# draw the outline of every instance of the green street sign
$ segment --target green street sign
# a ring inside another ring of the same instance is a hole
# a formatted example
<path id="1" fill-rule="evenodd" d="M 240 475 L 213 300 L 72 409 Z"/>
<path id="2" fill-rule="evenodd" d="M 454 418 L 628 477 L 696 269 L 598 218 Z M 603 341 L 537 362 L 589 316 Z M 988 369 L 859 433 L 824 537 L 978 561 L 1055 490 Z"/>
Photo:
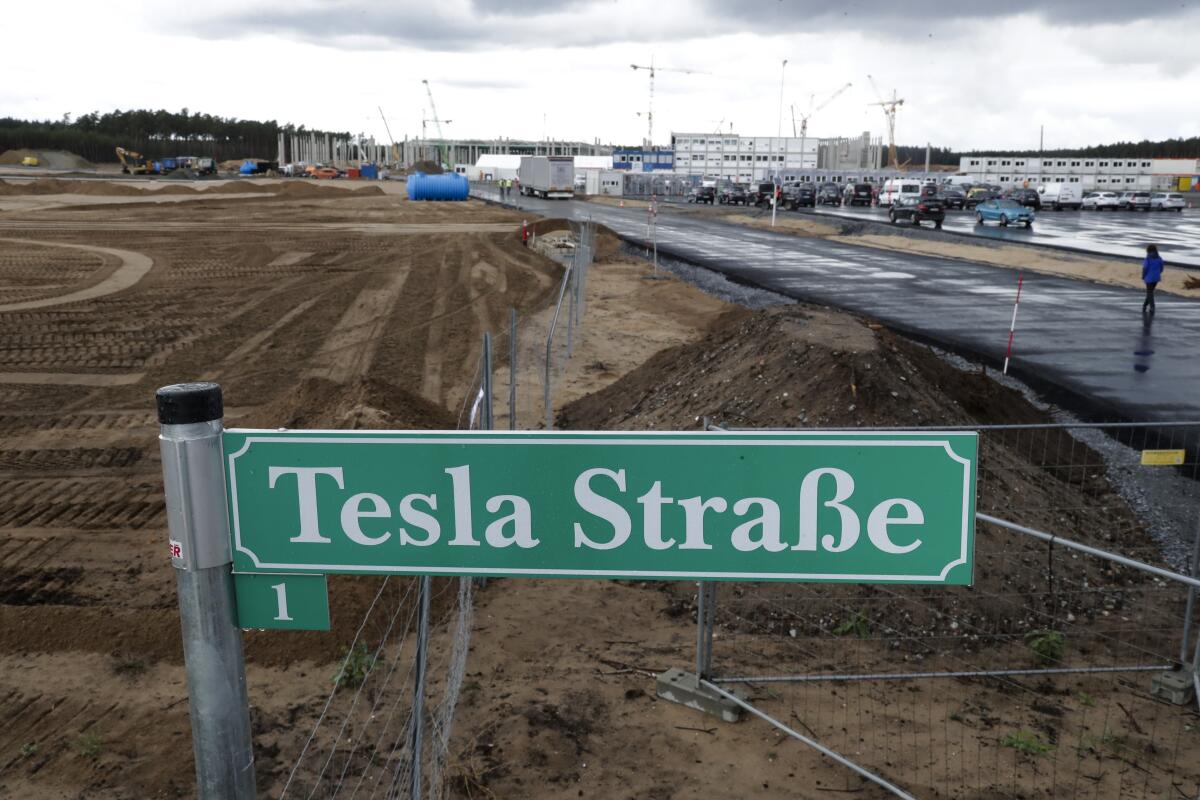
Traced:
<path id="1" fill-rule="evenodd" d="M 326 580 L 323 575 L 235 574 L 234 578 L 239 628 L 252 629 L 330 630 L 330 621 Z"/>
<path id="2" fill-rule="evenodd" d="M 223 435 L 234 572 L 414 574 L 538 577 L 965 584 L 972 581 L 977 439 L 975 433 L 798 433 L 341 432 L 229 430 Z"/>

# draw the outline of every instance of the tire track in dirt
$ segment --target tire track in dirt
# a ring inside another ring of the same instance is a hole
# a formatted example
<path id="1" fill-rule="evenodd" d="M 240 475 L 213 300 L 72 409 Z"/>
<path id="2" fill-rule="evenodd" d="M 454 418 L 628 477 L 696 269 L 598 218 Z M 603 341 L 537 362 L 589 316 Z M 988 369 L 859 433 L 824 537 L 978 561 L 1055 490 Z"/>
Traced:
<path id="1" fill-rule="evenodd" d="M 405 264 L 386 277 L 383 286 L 363 288 L 325 340 L 305 374 L 312 377 L 322 377 L 338 383 L 345 383 L 355 378 L 365 376 L 381 339 L 392 310 L 412 272 L 410 264 Z"/>
<path id="2" fill-rule="evenodd" d="M 143 254 L 128 250 L 90 245 L 40 240 L 0 237 L 0 241 L 29 245 L 67 248 L 105 255 L 118 259 L 120 264 L 114 272 L 95 285 L 54 297 L 30 300 L 0 305 L 0 312 L 23 311 L 65 304 L 102 297 L 122 291 L 136 285 L 154 266 L 153 260 Z"/>

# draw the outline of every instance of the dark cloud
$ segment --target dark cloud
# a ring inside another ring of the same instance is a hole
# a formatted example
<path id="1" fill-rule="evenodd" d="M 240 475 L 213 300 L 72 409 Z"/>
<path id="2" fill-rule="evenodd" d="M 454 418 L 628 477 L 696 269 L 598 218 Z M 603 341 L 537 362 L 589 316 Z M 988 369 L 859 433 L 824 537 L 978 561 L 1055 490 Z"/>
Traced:
<path id="1" fill-rule="evenodd" d="M 490 15 L 511 14 L 538 16 L 556 13 L 588 4 L 588 0 L 471 0 L 471 6 L 478 12 Z"/>
<path id="2" fill-rule="evenodd" d="M 942 3 L 916 8 L 910 3 L 893 0 L 852 0 L 835 4 L 805 0 L 700 0 L 700 6 L 710 15 L 744 26 L 747 31 L 766 33 L 778 32 L 781 25 L 791 31 L 868 31 L 874 33 L 909 35 L 916 30 L 930 31 L 958 24 L 1007 18 L 1023 14 L 1031 14 L 1051 23 L 1072 26 L 1127 22 L 1143 19 L 1163 20 L 1188 14 L 1194 10 L 1194 5 L 1178 0 L 1144 0 L 1137 2 L 1122 0 L 1008 0 L 1002 2 L 973 2 Z"/>

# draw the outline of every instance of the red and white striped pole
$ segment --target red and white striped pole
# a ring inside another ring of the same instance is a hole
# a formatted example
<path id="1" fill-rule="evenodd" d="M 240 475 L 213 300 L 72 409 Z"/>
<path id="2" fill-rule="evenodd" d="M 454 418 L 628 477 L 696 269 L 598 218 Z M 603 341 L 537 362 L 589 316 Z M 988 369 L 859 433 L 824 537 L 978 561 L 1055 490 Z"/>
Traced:
<path id="1" fill-rule="evenodd" d="M 1003 374 L 1007 374 L 1009 364 L 1011 356 L 1015 331 L 1015 327 L 1023 281 L 1023 275 L 1020 271 L 1018 274 L 1018 285 L 1012 318 L 1010 325 L 1010 332 L 1006 354 L 1003 367 Z"/>

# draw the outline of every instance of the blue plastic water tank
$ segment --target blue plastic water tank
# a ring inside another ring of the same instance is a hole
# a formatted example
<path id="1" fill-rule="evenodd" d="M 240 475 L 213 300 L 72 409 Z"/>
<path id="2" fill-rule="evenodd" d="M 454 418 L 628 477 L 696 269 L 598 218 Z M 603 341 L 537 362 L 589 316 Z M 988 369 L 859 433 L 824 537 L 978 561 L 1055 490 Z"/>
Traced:
<path id="1" fill-rule="evenodd" d="M 407 180 L 407 192 L 409 200 L 450 201 L 462 201 L 467 199 L 469 192 L 469 183 L 465 176 L 455 173 L 436 175 L 429 175 L 419 172 L 409 176 Z"/>

